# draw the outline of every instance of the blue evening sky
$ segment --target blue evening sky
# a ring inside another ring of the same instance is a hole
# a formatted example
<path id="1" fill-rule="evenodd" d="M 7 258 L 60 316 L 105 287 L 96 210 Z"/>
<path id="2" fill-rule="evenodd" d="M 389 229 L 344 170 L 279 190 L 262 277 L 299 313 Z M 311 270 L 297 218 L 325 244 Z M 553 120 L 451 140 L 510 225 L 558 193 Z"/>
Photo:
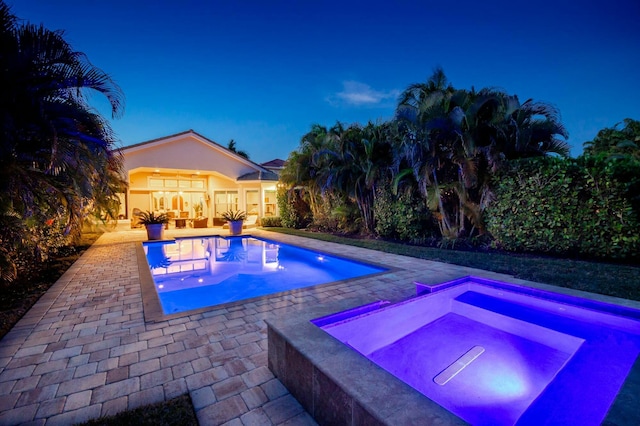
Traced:
<path id="1" fill-rule="evenodd" d="M 62 29 L 74 48 L 87 54 L 90 60 L 113 77 L 127 95 L 124 117 L 110 121 L 123 146 L 192 129 L 225 146 L 231 138 L 257 162 L 287 157 L 314 122 L 324 125 L 385 120 L 392 118 L 398 93 L 412 83 L 425 81 L 439 65 L 456 88 L 499 87 L 523 100 L 530 98 L 554 104 L 562 114 L 574 156 L 581 154 L 583 141 L 592 139 L 600 129 L 614 125 L 627 117 L 640 120 L 640 1 L 632 0 L 453 1 L 405 0 L 390 1 L 250 0 L 108 0 L 5 0 L 19 18 L 54 29 Z M 100 112 L 107 112 L 99 96 L 91 98 Z"/>

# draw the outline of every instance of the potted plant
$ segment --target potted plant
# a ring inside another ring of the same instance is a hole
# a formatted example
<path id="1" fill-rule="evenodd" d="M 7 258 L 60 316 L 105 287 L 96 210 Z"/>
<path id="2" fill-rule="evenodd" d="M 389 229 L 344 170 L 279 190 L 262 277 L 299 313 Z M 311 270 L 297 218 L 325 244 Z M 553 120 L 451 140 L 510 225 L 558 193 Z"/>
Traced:
<path id="1" fill-rule="evenodd" d="M 163 232 L 165 225 L 169 223 L 169 218 L 167 214 L 163 213 L 157 214 L 150 211 L 142 212 L 137 214 L 138 220 L 140 224 L 144 225 L 147 231 L 147 235 L 149 240 L 159 240 L 163 239 Z"/>
<path id="2" fill-rule="evenodd" d="M 240 235 L 242 232 L 243 222 L 246 218 L 246 213 L 243 211 L 230 211 L 232 210 L 222 213 L 222 217 L 225 221 L 229 223 L 230 235 Z"/>

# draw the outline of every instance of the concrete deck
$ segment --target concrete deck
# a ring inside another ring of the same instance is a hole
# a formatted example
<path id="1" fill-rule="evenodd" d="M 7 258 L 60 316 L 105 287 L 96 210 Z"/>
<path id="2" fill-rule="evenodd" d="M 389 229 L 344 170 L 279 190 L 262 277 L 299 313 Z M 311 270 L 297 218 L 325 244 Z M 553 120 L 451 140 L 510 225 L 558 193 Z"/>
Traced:
<path id="1" fill-rule="evenodd" d="M 478 270 L 251 229 L 248 233 L 384 265 L 395 269 L 383 274 L 325 285 L 213 308 L 201 312 L 145 322 L 136 247 L 147 238 L 144 231 L 107 232 L 77 261 L 0 342 L 0 424 L 66 425 L 104 416 L 189 393 L 201 425 L 314 425 L 314 421 L 267 367 L 267 333 L 266 320 L 329 302 L 352 306 L 381 299 L 396 301 L 415 295 L 414 280 L 440 282 L 467 275 L 501 279 L 505 276 Z M 210 229 L 167 230 L 167 237 L 194 235 L 212 235 L 223 230 Z M 555 291 L 571 293 L 554 287 Z"/>

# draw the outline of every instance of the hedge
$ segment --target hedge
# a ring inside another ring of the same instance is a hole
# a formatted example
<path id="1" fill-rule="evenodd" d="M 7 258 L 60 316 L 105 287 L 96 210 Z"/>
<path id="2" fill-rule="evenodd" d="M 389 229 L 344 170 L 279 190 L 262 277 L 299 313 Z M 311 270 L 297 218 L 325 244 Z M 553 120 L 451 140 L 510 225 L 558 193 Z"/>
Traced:
<path id="1" fill-rule="evenodd" d="M 484 211 L 488 231 L 492 234 L 498 247 L 510 251 L 546 253 L 556 255 L 577 255 L 591 258 L 614 259 L 640 259 L 640 213 L 632 206 L 629 181 L 620 180 L 620 163 L 614 160 L 597 162 L 579 159 L 539 158 L 513 162 L 495 181 L 495 201 Z"/>

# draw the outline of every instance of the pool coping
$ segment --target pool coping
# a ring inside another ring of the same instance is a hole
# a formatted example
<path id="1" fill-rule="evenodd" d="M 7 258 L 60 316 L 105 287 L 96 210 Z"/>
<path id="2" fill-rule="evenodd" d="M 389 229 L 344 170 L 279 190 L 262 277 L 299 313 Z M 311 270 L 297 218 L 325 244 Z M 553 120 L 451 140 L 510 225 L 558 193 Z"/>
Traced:
<path id="1" fill-rule="evenodd" d="M 242 234 L 242 237 L 256 238 L 265 241 L 273 241 L 279 243 L 292 245 L 307 250 L 325 253 L 329 255 L 361 264 L 369 265 L 384 269 L 379 272 L 351 278 L 313 285 L 295 289 L 255 297 L 222 304 L 209 306 L 171 314 L 164 313 L 146 257 L 144 250 L 144 244 L 150 241 L 139 242 L 136 246 L 136 253 L 140 282 L 141 293 L 143 304 L 143 311 L 145 322 L 150 323 L 166 321 L 198 314 L 220 308 L 225 308 L 286 295 L 295 295 L 310 290 L 321 288 L 328 288 L 350 282 L 383 274 L 392 273 L 401 269 L 371 261 L 366 261 L 334 252 L 330 250 L 316 250 L 282 241 L 276 238 L 267 238 L 251 234 Z M 209 238 L 213 237 L 228 238 L 227 236 L 213 235 L 203 235 L 153 241 L 152 243 L 166 242 L 189 238 Z"/>
<path id="2" fill-rule="evenodd" d="M 313 418 L 322 424 L 381 425 L 412 424 L 429 424 L 434 423 L 446 425 L 468 424 L 461 419 L 333 337 L 310 321 L 361 305 L 370 304 L 371 300 L 365 297 L 329 303 L 285 316 L 267 320 L 268 340 L 268 366 Z M 608 425 L 640 424 L 640 415 L 633 402 L 640 392 L 640 356 L 638 356 L 605 417 L 603 424 Z M 510 284 L 567 295 L 582 297 L 592 301 L 612 304 L 627 308 L 640 309 L 640 303 L 626 300 L 621 304 L 619 299 L 570 289 L 559 292 L 557 287 L 511 278 L 505 276 L 501 279 Z M 434 287 L 445 282 L 431 282 Z"/>

